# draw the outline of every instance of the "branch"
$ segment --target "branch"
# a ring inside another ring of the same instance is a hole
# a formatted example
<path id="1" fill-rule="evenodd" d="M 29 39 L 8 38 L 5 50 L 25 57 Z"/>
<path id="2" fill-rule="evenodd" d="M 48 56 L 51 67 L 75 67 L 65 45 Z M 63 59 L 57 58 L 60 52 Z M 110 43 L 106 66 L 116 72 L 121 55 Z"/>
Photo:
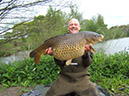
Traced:
<path id="1" fill-rule="evenodd" d="M 0 11 L 7 10 L 11 10 L 15 8 L 20 8 L 24 7 L 33 6 L 39 3 L 43 2 L 47 3 L 47 1 L 50 2 L 49 0 L 40 0 L 42 1 L 37 1 L 35 2 L 22 5 L 23 4 L 13 6 L 11 7 L 8 6 L 2 9 L 0 9 Z"/>
<path id="2" fill-rule="evenodd" d="M 0 46 L 6 43 L 14 40 L 19 39 L 19 37 L 26 36 L 28 33 L 24 34 L 21 35 L 20 33 L 20 36 L 17 37 L 12 39 L 7 40 L 7 39 L 1 42 L 0 41 Z M 31 32 L 30 31 L 30 33 L 31 33 Z"/>
<path id="3" fill-rule="evenodd" d="M 20 4 L 20 5 L 15 5 L 15 1 L 17 1 L 17 0 L 11 0 L 10 2 L 8 2 L 8 5 L 5 7 L 1 9 L 0 10 L 1 13 L 0 13 L 0 20 L 4 19 L 7 14 L 12 10 L 18 8 L 30 7 L 43 2 L 43 3 L 47 3 L 50 2 L 51 0 L 39 0 L 39 1 L 36 1 L 31 3 L 27 3 L 27 4 Z M 7 2 L 6 2 L 7 3 Z M 2 6 L 2 5 L 1 6 Z"/>
<path id="4" fill-rule="evenodd" d="M 2 34 L 18 26 L 25 23 L 30 21 L 31 20 L 28 20 L 24 21 L 15 25 L 15 26 L 9 28 L 1 32 L 0 34 Z"/>
<path id="5" fill-rule="evenodd" d="M 13 5 L 16 0 L 12 0 L 10 1 L 9 1 L 7 6 L 1 10 L 0 8 L 0 11 L 2 11 L 0 15 L 1 16 L 0 19 L 3 19 L 5 16 L 10 10 L 8 10 L 8 7 L 12 5 L 12 3 Z"/>

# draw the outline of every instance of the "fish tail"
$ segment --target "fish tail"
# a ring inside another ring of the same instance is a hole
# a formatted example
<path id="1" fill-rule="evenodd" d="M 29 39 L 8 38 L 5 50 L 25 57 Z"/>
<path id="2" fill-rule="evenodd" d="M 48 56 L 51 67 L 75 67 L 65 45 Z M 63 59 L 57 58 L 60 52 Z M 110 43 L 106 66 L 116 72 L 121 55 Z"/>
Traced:
<path id="1" fill-rule="evenodd" d="M 31 52 L 30 55 L 31 58 L 35 57 L 35 56 L 37 52 L 35 52 L 35 50 Z"/>
<path id="2" fill-rule="evenodd" d="M 31 58 L 35 57 L 36 54 L 40 54 L 44 53 L 47 48 L 50 48 L 44 44 L 43 44 L 37 48 L 30 53 L 30 56 Z"/>
<path id="3" fill-rule="evenodd" d="M 41 55 L 41 54 L 45 52 L 45 49 L 41 51 L 37 51 L 37 49 L 35 50 L 30 53 L 30 57 L 33 58 L 34 57 L 35 64 L 39 64 L 40 59 Z"/>
<path id="4" fill-rule="evenodd" d="M 42 53 L 44 53 L 44 55 L 47 55 L 47 50 L 45 53 L 45 50 L 52 46 L 54 42 L 54 39 L 56 38 L 52 38 L 47 40 L 43 43 L 43 44 L 34 50 L 30 53 L 30 57 L 33 58 L 34 56 L 34 60 L 36 64 L 39 64 L 40 58 Z"/>
<path id="5" fill-rule="evenodd" d="M 38 54 L 40 54 L 45 53 L 45 49 L 41 51 L 39 51 L 35 50 L 30 53 L 30 57 L 32 58 L 36 56 Z"/>
<path id="6" fill-rule="evenodd" d="M 33 58 L 34 56 L 34 60 L 36 64 L 39 64 L 40 58 L 42 53 L 45 53 L 46 55 L 45 51 L 48 47 L 49 49 L 49 46 L 45 44 L 43 44 L 37 48 L 30 53 L 30 57 Z"/>
<path id="7" fill-rule="evenodd" d="M 34 58 L 34 60 L 35 64 L 39 64 L 41 55 L 41 53 L 37 53 Z"/>

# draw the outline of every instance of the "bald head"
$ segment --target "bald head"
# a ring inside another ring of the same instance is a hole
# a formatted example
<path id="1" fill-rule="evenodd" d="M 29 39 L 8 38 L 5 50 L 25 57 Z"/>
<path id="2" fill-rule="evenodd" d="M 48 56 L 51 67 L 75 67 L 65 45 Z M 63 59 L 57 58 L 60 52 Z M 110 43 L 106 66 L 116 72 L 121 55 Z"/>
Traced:
<path id="1" fill-rule="evenodd" d="M 80 25 L 79 21 L 77 20 L 79 19 L 73 18 L 69 21 L 68 26 L 71 22 L 75 21 L 74 22 L 78 23 L 78 25 Z"/>
<path id="2" fill-rule="evenodd" d="M 68 24 L 68 27 L 69 33 L 78 33 L 81 28 L 81 27 L 78 20 L 74 18 L 70 20 Z"/>

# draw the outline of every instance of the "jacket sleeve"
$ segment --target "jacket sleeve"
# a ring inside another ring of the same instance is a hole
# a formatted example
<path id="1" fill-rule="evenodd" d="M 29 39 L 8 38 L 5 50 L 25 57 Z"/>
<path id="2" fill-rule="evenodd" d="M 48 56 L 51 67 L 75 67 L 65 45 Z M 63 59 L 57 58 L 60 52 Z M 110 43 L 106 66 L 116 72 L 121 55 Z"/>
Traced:
<path id="1" fill-rule="evenodd" d="M 90 51 L 86 53 L 82 56 L 83 61 L 83 65 L 86 67 L 89 67 L 87 66 L 91 65 L 93 57 L 93 53 Z"/>

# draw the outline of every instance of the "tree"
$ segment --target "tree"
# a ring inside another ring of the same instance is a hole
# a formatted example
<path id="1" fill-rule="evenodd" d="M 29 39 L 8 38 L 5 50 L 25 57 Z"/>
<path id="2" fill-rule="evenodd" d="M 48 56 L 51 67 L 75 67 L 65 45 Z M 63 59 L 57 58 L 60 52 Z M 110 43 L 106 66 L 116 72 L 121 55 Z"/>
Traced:
<path id="1" fill-rule="evenodd" d="M 96 23 L 92 20 L 83 20 L 82 27 L 83 30 L 88 31 L 92 31 L 97 32 L 98 27 L 97 23 Z"/>
<path id="2" fill-rule="evenodd" d="M 70 19 L 74 18 L 78 19 L 80 23 L 81 23 L 83 19 L 82 14 L 83 13 L 78 12 L 78 6 L 74 5 L 75 6 L 71 5 L 70 6 L 70 13 L 68 14 L 68 18 Z M 70 20 L 68 20 L 68 21 L 69 21 Z"/>
<path id="3" fill-rule="evenodd" d="M 66 21 L 65 16 L 66 14 L 59 10 L 56 10 L 56 8 L 53 8 L 50 6 L 46 15 L 42 19 L 38 20 L 38 22 L 31 26 L 32 34 L 31 32 L 28 36 L 28 40 L 32 43 L 33 43 L 32 45 L 35 45 L 36 48 L 36 45 L 38 46 L 44 42 L 42 41 L 44 41 L 49 38 L 54 36 L 59 35 L 66 33 L 65 29 L 67 29 L 67 26 L 65 26 Z M 36 24 L 39 26 L 35 27 L 34 28 L 35 25 Z M 33 28 L 36 30 L 32 30 Z M 38 17 L 40 16 L 36 17 L 37 18 L 40 18 Z M 37 43 L 35 44 L 34 44 L 35 42 Z M 36 19 L 34 20 L 37 21 Z M 36 41 L 34 41 L 35 39 Z M 33 42 L 32 41 L 33 39 Z"/>
<path id="4" fill-rule="evenodd" d="M 99 32 L 97 33 L 102 33 L 103 30 L 107 29 L 107 24 L 104 23 L 104 19 L 102 15 L 101 17 L 101 14 L 96 15 L 98 16 L 93 16 L 92 19 L 88 20 L 83 20 L 81 25 L 83 30 L 90 31 Z"/>
<path id="5" fill-rule="evenodd" d="M 39 6 L 44 5 L 50 2 L 52 0 L 36 0 L 32 1 L 28 0 L 24 1 L 26 0 L 10 0 L 6 1 L 8 0 L 4 1 L 4 0 L 0 2 L 0 18 L 1 24 L 0 24 L 2 28 L 1 30 L 2 30 L 0 34 L 5 33 L 9 30 L 11 30 L 14 24 L 16 24 L 20 25 L 20 23 L 22 24 L 31 20 L 32 20 L 34 15 L 31 14 L 36 14 L 34 13 L 36 12 L 32 11 L 34 7 L 34 6 L 39 5 Z M 7 27 L 8 26 L 10 27 Z"/>
<path id="6" fill-rule="evenodd" d="M 60 1 L 62 0 L 55 0 L 57 1 L 53 0 L 2 0 L 0 3 L 0 23 L 1 21 L 0 26 L 0 34 L 5 33 L 13 28 L 13 25 L 16 24 L 18 25 L 18 23 L 21 24 L 28 22 L 34 19 L 33 17 L 38 13 L 36 9 L 38 8 L 36 7 L 39 7 L 51 5 L 53 7 L 58 7 L 60 9 L 67 7 L 68 7 L 68 6 L 73 4 L 74 0 L 68 1 L 70 0 L 66 0 Z"/>
<path id="7" fill-rule="evenodd" d="M 57 35 L 66 33 L 68 31 L 64 31 L 67 29 L 67 26 L 65 26 L 66 22 L 65 15 L 66 17 L 66 14 L 59 10 L 56 10 L 56 8 L 53 8 L 50 6 L 46 15 L 45 16 L 43 15 L 37 16 L 39 17 L 34 17 L 34 20 L 20 25 L 19 26 L 15 25 L 13 25 L 17 27 L 14 27 L 11 33 L 9 32 L 7 32 L 3 35 L 5 35 L 5 39 L 0 41 L 2 42 L 2 44 L 4 43 L 11 44 L 12 47 L 15 47 L 15 51 L 20 50 L 26 50 L 37 47 L 38 46 L 42 44 L 45 40 L 49 38 Z M 23 49 L 19 49 L 19 45 L 21 48 Z M 11 51 L 11 48 L 10 49 Z"/>
<path id="8" fill-rule="evenodd" d="M 69 1 L 67 0 L 62 1 L 60 0 L 55 0 L 57 1 L 53 0 L 10 0 L 4 1 L 4 0 L 0 2 L 0 7 L 1 5 L 0 10 L 0 35 L 2 35 L 6 33 L 7 32 L 11 32 L 11 30 L 18 26 L 22 24 L 24 24 L 28 22 L 33 20 L 35 15 L 37 14 L 37 10 L 33 10 L 38 8 L 35 7 L 47 6 L 50 5 L 53 7 L 58 7 L 58 9 L 62 9 L 67 7 L 67 9 L 69 5 L 73 4 L 74 0 Z M 2 43 L 4 42 L 0 42 L 0 46 Z"/>
<path id="9" fill-rule="evenodd" d="M 108 25 L 104 23 L 104 17 L 100 14 L 99 13 L 97 19 L 96 23 L 102 28 L 102 27 L 106 28 L 107 26 Z"/>

